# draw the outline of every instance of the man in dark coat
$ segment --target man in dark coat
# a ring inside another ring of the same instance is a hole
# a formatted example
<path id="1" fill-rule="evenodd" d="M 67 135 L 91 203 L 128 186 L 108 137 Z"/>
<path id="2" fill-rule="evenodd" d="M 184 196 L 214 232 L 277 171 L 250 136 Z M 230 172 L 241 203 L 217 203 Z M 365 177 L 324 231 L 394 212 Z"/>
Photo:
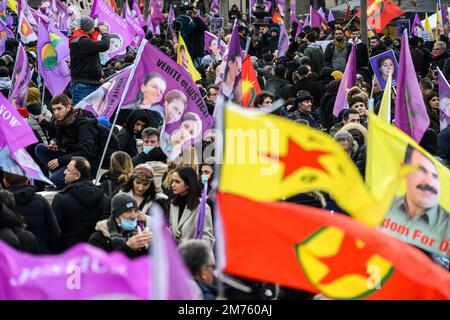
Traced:
<path id="1" fill-rule="evenodd" d="M 52 173 L 49 179 L 59 188 L 64 187 L 64 172 L 72 156 L 81 156 L 87 159 L 91 165 L 93 170 L 97 169 L 99 164 L 101 153 L 99 149 L 98 132 L 98 123 L 96 118 L 88 111 L 77 109 L 73 109 L 71 102 L 68 96 L 63 93 L 52 98 L 51 103 L 54 115 L 51 125 L 47 123 L 54 130 L 48 130 L 56 132 L 55 136 L 51 139 L 49 146 L 42 144 L 37 144 L 35 152 L 37 157 L 43 165 L 47 166 Z"/>
<path id="2" fill-rule="evenodd" d="M 387 50 L 386 47 L 383 42 L 382 43 L 380 39 L 378 36 L 375 36 L 371 37 L 369 42 L 370 48 L 370 57 L 372 57 L 382 53 L 386 51 Z"/>
<path id="3" fill-rule="evenodd" d="M 5 172 L 3 181 L 8 191 L 10 191 L 14 196 L 16 204 L 16 211 L 24 217 L 29 231 L 35 236 L 38 243 L 40 253 L 45 254 L 56 252 L 60 234 L 60 229 L 53 211 L 47 200 L 40 195 L 36 193 L 36 187 L 28 184 L 28 178 Z"/>
<path id="4" fill-rule="evenodd" d="M 285 66 L 281 64 L 276 64 L 274 71 L 275 74 L 266 82 L 265 90 L 270 92 L 276 96 L 276 97 L 280 97 L 287 101 L 288 98 L 288 94 L 291 87 L 291 84 L 285 77 L 287 73 L 287 70 Z"/>
<path id="5" fill-rule="evenodd" d="M 100 187 L 96 186 L 89 180 L 91 172 L 89 162 L 85 159 L 81 157 L 73 157 L 65 171 L 65 178 L 67 185 L 53 200 L 52 207 L 61 230 L 61 236 L 59 244 L 59 250 L 63 251 L 78 243 L 87 242 L 91 234 L 94 232 L 96 223 L 101 219 L 104 208 L 107 203 L 108 198 Z"/>
<path id="6" fill-rule="evenodd" d="M 312 75 L 312 71 L 310 65 L 303 65 L 298 68 L 299 81 L 291 86 L 288 97 L 296 97 L 298 92 L 302 90 L 304 91 L 308 91 L 310 95 L 314 98 L 313 104 L 314 108 L 318 108 L 322 93 L 317 83 L 311 80 Z"/>
<path id="7" fill-rule="evenodd" d="M 76 104 L 98 88 L 102 74 L 102 68 L 99 53 L 107 51 L 110 46 L 110 37 L 108 33 L 108 26 L 99 24 L 98 31 L 94 30 L 94 20 L 89 17 L 85 16 L 80 19 L 80 28 L 75 30 L 69 41 L 70 53 L 71 82 L 70 87 L 74 106 Z M 101 41 L 97 40 L 101 34 Z"/>
<path id="8" fill-rule="evenodd" d="M 154 128 L 147 128 L 142 131 L 143 143 L 143 151 L 136 156 L 132 158 L 133 166 L 134 167 L 138 166 L 137 165 L 152 161 L 157 161 L 165 163 L 167 162 L 167 157 L 160 147 L 160 131 Z"/>
<path id="9" fill-rule="evenodd" d="M 136 142 L 136 138 L 142 138 L 142 132 L 145 128 L 149 126 L 150 121 L 148 117 L 148 110 L 134 110 L 129 116 L 125 124 L 119 132 L 117 136 L 119 144 L 119 150 L 128 153 L 131 157 L 135 157 L 138 153 Z"/>
<path id="10" fill-rule="evenodd" d="M 442 158 L 446 162 L 449 167 L 450 165 L 450 123 L 449 123 L 446 128 L 445 128 L 439 132 L 437 139 L 438 145 L 438 150 L 437 155 Z"/>

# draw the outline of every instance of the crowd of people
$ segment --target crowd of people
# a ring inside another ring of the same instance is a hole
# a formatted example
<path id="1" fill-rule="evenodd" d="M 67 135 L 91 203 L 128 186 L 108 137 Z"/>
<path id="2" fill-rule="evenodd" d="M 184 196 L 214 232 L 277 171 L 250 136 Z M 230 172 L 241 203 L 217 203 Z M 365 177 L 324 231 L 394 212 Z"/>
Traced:
<path id="1" fill-rule="evenodd" d="M 99 54 L 109 49 L 109 37 L 106 28 L 95 28 L 93 19 L 84 15 L 70 37 L 70 66 L 72 81 L 66 90 L 54 96 L 37 84 L 37 70 L 31 79 L 27 102 L 18 111 L 31 127 L 39 142 L 26 149 L 56 187 L 51 187 L 37 180 L 32 186 L 28 178 L 2 171 L 2 190 L 0 194 L 0 239 L 18 250 L 39 254 L 58 254 L 78 243 L 85 242 L 109 252 L 120 251 L 132 258 L 148 254 L 152 237 L 152 211 L 155 206 L 163 208 L 172 236 L 179 245 L 180 253 L 207 300 L 217 298 L 214 274 L 214 213 L 215 195 L 212 186 L 216 159 L 202 159 L 197 150 L 203 151 L 214 142 L 214 136 L 205 137 L 198 148 L 192 147 L 174 160 L 169 160 L 159 145 L 163 118 L 159 111 L 146 109 L 120 110 L 116 126 L 112 127 L 110 119 L 95 117 L 90 111 L 73 108 L 76 104 L 98 88 L 107 78 L 133 63 L 137 53 L 130 49 L 123 57 L 113 59 L 103 66 Z M 325 30 L 306 26 L 297 34 L 298 25 L 295 21 L 290 27 L 290 45 L 285 55 L 277 58 L 280 29 L 278 24 L 271 23 L 258 28 L 249 23 L 248 15 L 242 14 L 234 5 L 228 17 L 237 19 L 241 46 L 251 57 L 261 91 L 255 96 L 253 108 L 270 108 L 279 98 L 284 100 L 282 107 L 275 111 L 277 115 L 328 133 L 340 144 L 365 177 L 368 114 L 370 107 L 378 114 L 383 93 L 369 64 L 369 58 L 391 49 L 398 58 L 400 50 L 400 40 L 381 34 L 371 37 L 368 46 L 362 43 L 358 19 L 330 22 Z M 450 126 L 441 129 L 436 67 L 450 80 L 449 38 L 442 35 L 438 42 L 425 42 L 416 35 L 408 39 L 414 66 L 431 123 L 420 145 L 446 165 L 450 165 Z M 161 23 L 160 30 L 180 30 L 195 66 L 203 78 L 196 82 L 212 117 L 220 88 L 216 80 L 217 71 L 223 59 L 222 55 L 208 53 L 204 47 L 204 32 L 210 30 L 213 17 L 200 14 L 194 6 L 177 12 L 175 24 L 169 28 L 166 21 Z M 284 299 L 313 297 L 309 293 L 236 277 L 235 281 L 251 289 L 249 294 L 226 286 L 226 294 L 232 298 Z M 357 83 L 346 95 L 347 107 L 337 117 L 333 116 L 333 107 L 353 44 L 356 49 Z M 9 38 L 4 55 L 0 58 L 0 90 L 8 97 L 18 42 Z M 286 201 L 339 211 L 338 207 L 327 194 L 315 191 L 296 196 Z M 146 33 L 148 41 L 176 61 L 176 45 L 171 31 L 158 34 Z M 196 236 L 202 190 L 206 185 L 208 190 L 203 233 L 199 240 Z M 148 79 L 142 87 L 142 105 L 151 104 L 153 81 L 165 86 L 165 79 Z M 36 67 L 35 42 L 26 45 L 29 64 Z M 226 43 L 230 41 L 232 22 L 228 29 L 224 28 L 221 37 Z M 449 270 L 449 258 L 441 260 L 441 265 Z M 98 183 L 94 179 L 99 168 L 103 171 Z M 111 142 L 106 147 L 105 138 L 112 131 Z M 105 161 L 100 163 L 104 148 L 108 150 Z M 40 194 L 52 192 L 53 196 L 48 200 Z M 101 41 L 94 38 L 93 33 L 102 34 Z M 324 49 L 317 41 L 329 41 Z M 392 97 L 392 113 L 395 105 L 395 92 Z"/>

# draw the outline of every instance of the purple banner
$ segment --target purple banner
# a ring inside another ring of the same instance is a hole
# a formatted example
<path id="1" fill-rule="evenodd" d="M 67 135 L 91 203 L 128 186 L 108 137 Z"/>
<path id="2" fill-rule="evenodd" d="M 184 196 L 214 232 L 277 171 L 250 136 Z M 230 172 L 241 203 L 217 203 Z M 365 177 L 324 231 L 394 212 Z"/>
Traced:
<path id="1" fill-rule="evenodd" d="M 136 34 L 126 21 L 125 21 L 116 14 L 113 9 L 102 0 L 94 0 L 90 16 L 99 22 L 103 22 L 108 26 L 110 38 L 110 48 L 105 52 L 100 53 L 100 59 L 102 64 L 104 64 L 119 54 L 124 54 Z"/>
<path id="2" fill-rule="evenodd" d="M 77 104 L 75 108 L 85 109 L 93 113 L 96 118 L 103 116 L 110 119 L 118 106 L 121 98 L 124 93 L 127 82 L 132 66 L 129 66 L 118 73 L 109 79 L 101 86 Z"/>
<path id="3" fill-rule="evenodd" d="M 200 202 L 199 217 L 198 215 L 197 227 L 196 238 L 198 239 L 202 239 L 203 235 L 204 224 L 205 218 L 206 208 L 206 204 L 208 189 L 208 183 L 205 183 L 203 188 L 202 197 Z"/>
<path id="4" fill-rule="evenodd" d="M 132 5 L 131 11 L 131 15 L 140 26 L 142 27 L 146 25 L 146 22 L 136 1 L 137 0 L 133 0 Z"/>
<path id="5" fill-rule="evenodd" d="M 31 79 L 32 73 L 29 66 L 27 56 L 25 50 L 20 42 L 18 49 L 15 62 L 10 93 L 8 98 L 14 108 L 25 107 L 28 94 L 28 86 Z"/>
<path id="6" fill-rule="evenodd" d="M 165 126 L 161 133 L 161 147 L 171 160 L 179 155 L 184 149 L 201 140 L 205 131 L 212 127 L 214 120 L 209 114 L 206 105 L 198 88 L 192 79 L 189 73 L 169 57 L 143 40 L 141 46 L 128 82 L 126 93 L 122 104 L 124 109 L 146 109 L 159 112 L 164 119 Z"/>
<path id="7" fill-rule="evenodd" d="M 69 67 L 64 59 L 69 56 L 69 40 L 61 32 L 57 30 L 49 23 L 48 28 L 40 20 L 39 25 L 38 53 L 37 51 L 39 70 L 45 82 L 45 85 L 53 96 L 57 95 L 63 92 L 70 81 L 71 80 Z"/>
<path id="8" fill-rule="evenodd" d="M 447 126 L 450 122 L 450 87 L 446 79 L 442 73 L 442 72 L 438 67 L 438 83 L 439 91 L 440 113 L 440 129 L 442 130 L 447 127 Z"/>
<path id="9" fill-rule="evenodd" d="M 348 107 L 346 101 L 346 95 L 348 90 L 355 85 L 356 81 L 356 52 L 355 47 L 353 44 L 351 51 L 342 79 L 341 79 L 338 91 L 333 110 L 333 115 L 337 117 L 340 111 Z"/>
<path id="10" fill-rule="evenodd" d="M 289 47 L 289 35 L 283 23 L 282 23 L 280 27 L 280 31 L 278 47 L 277 58 L 284 56 L 287 51 Z"/>
<path id="11" fill-rule="evenodd" d="M 217 57 L 218 56 L 222 57 L 225 52 L 227 48 L 227 44 L 222 40 L 220 40 L 220 46 L 218 43 L 218 36 L 217 36 L 212 33 L 208 31 L 205 31 L 204 36 L 204 42 L 205 50 L 211 54 Z"/>
<path id="12" fill-rule="evenodd" d="M 125 20 L 132 29 L 136 35 L 133 39 L 133 40 L 131 44 L 138 47 L 140 43 L 145 36 L 145 32 L 144 31 L 137 21 L 133 18 L 131 14 L 127 4 L 125 4 L 124 9 L 124 14 Z"/>

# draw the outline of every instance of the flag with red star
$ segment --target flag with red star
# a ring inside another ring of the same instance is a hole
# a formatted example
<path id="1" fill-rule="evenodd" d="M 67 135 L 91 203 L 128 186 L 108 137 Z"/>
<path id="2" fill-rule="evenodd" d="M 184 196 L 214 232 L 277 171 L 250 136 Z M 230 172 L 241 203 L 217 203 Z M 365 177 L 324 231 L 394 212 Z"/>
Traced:
<path id="1" fill-rule="evenodd" d="M 256 73 L 254 69 L 252 61 L 250 56 L 247 56 L 242 63 L 242 92 L 243 96 L 242 101 L 242 106 L 248 108 L 253 107 L 253 103 L 256 96 L 261 90 L 261 89 L 257 80 Z"/>
<path id="2" fill-rule="evenodd" d="M 366 224 L 375 225 L 381 223 L 395 192 L 392 188 L 385 188 L 386 194 L 382 201 L 376 201 L 366 187 L 358 170 L 353 162 L 338 142 L 334 141 L 329 135 L 310 127 L 293 122 L 275 115 L 255 113 L 245 109 L 228 106 L 225 109 L 225 126 L 226 132 L 219 188 L 221 191 L 249 198 L 258 201 L 276 201 L 305 192 L 319 190 L 329 193 L 341 208 Z"/>
<path id="3" fill-rule="evenodd" d="M 221 223 L 223 227 L 223 246 L 225 257 L 224 271 L 230 274 L 265 282 L 275 283 L 285 286 L 314 293 L 321 293 L 328 298 L 335 299 L 411 299 L 415 300 L 430 299 L 450 299 L 450 273 L 436 265 L 421 251 L 372 227 L 366 226 L 346 216 L 335 214 L 325 210 L 289 203 L 275 202 L 265 203 L 234 195 L 219 192 L 218 201 Z"/>

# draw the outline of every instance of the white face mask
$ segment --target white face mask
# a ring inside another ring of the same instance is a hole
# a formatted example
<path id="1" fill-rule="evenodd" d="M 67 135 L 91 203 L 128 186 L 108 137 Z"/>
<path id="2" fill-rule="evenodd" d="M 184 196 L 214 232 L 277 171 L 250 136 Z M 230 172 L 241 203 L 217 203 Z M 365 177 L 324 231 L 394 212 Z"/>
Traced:
<path id="1" fill-rule="evenodd" d="M 143 151 L 146 155 L 147 154 L 155 147 L 151 146 L 143 146 Z"/>

